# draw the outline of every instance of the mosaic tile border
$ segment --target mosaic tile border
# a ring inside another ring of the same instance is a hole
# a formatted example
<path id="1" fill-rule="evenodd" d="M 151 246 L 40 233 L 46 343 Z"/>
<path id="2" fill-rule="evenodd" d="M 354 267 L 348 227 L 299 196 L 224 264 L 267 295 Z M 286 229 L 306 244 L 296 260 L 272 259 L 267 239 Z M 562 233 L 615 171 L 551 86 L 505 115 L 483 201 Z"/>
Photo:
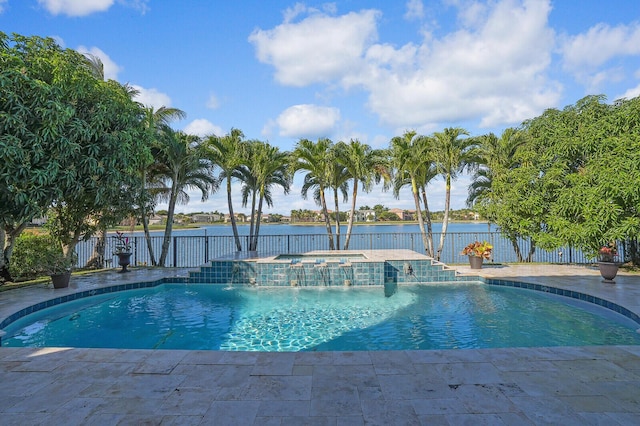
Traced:
<path id="1" fill-rule="evenodd" d="M 640 325 L 640 316 L 632 311 L 616 303 L 594 296 L 588 294 L 566 289 L 557 288 L 552 286 L 505 279 L 488 278 L 476 276 L 472 281 L 479 281 L 489 285 L 512 287 L 520 288 L 542 292 L 568 297 L 601 306 L 620 314 L 632 320 Z"/>

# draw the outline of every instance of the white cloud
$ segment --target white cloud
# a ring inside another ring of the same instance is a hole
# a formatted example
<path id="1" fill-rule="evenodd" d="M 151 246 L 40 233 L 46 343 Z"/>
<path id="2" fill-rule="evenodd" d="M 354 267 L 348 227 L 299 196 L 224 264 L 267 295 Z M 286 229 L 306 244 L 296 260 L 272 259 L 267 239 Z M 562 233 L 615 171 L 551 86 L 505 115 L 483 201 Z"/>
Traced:
<path id="1" fill-rule="evenodd" d="M 631 99 L 640 96 L 640 84 L 635 87 L 629 89 L 624 93 L 623 94 L 616 97 L 616 99 L 626 98 L 627 99 Z"/>
<path id="2" fill-rule="evenodd" d="M 171 107 L 171 101 L 170 97 L 166 94 L 161 92 L 154 88 L 149 89 L 136 85 L 130 85 L 139 92 L 137 96 L 133 99 L 138 102 L 139 102 L 148 107 L 153 107 L 157 109 L 163 106 L 167 107 Z"/>
<path id="3" fill-rule="evenodd" d="M 372 10 L 367 10 L 357 13 L 353 12 L 335 18 L 321 13 L 315 13 L 298 23 L 285 22 L 272 30 L 255 30 L 248 39 L 255 46 L 258 59 L 262 62 L 272 64 L 276 70 L 276 80 L 282 84 L 299 87 L 318 82 L 329 82 L 334 79 L 338 79 L 351 69 L 359 67 L 364 49 L 377 38 L 376 23 L 379 13 Z"/>
<path id="4" fill-rule="evenodd" d="M 571 70 L 575 70 L 585 66 L 590 67 L 596 67 L 602 65 L 614 57 L 626 55 L 640 55 L 640 23 L 636 23 L 631 25 L 621 25 L 614 27 L 601 23 L 592 27 L 585 33 L 570 37 L 566 40 L 562 47 L 562 51 L 566 68 Z"/>
<path id="5" fill-rule="evenodd" d="M 284 23 L 288 23 L 292 21 L 297 17 L 302 14 L 308 11 L 308 8 L 302 3 L 297 2 L 293 7 L 286 8 L 283 14 L 283 19 Z"/>
<path id="6" fill-rule="evenodd" d="M 205 119 L 195 119 L 184 127 L 184 131 L 185 133 L 202 137 L 214 134 L 220 136 L 225 134 L 224 130 L 220 127 L 216 125 Z"/>
<path id="7" fill-rule="evenodd" d="M 502 124 L 516 124 L 539 113 L 546 108 L 557 105 L 562 87 L 546 75 L 556 38 L 547 21 L 551 9 L 549 1 L 505 0 L 484 5 L 474 2 L 459 1 L 451 3 L 459 10 L 459 29 L 437 39 L 424 29 L 425 38 L 417 44 L 411 43 L 398 47 L 386 44 L 375 44 L 379 12 L 370 10 L 333 17 L 318 12 L 296 23 L 286 22 L 270 30 L 256 30 L 250 37 L 259 60 L 274 66 L 276 79 L 282 84 L 296 86 L 325 83 L 332 87 L 338 84 L 345 88 L 360 87 L 369 94 L 368 106 L 384 123 L 399 127 L 419 127 L 442 122 L 453 123 L 468 120 L 478 120 L 481 126 L 494 126 Z"/>
<path id="8" fill-rule="evenodd" d="M 145 14 L 149 9 L 149 8 L 148 4 L 150 0 L 118 0 L 118 2 L 126 6 L 134 9 L 139 11 L 141 14 Z"/>
<path id="9" fill-rule="evenodd" d="M 561 47 L 563 58 L 563 68 L 575 76 L 578 81 L 586 85 L 589 91 L 597 91 L 599 86 L 603 83 L 613 81 L 620 81 L 623 77 L 623 73 L 619 67 L 600 68 L 615 58 L 640 55 L 640 22 L 629 25 L 620 25 L 613 27 L 603 23 L 597 24 L 584 33 L 569 37 L 565 37 Z"/>
<path id="10" fill-rule="evenodd" d="M 418 19 L 419 20 L 424 18 L 424 6 L 421 0 L 409 0 L 406 4 L 406 8 L 407 10 L 404 16 L 405 19 L 410 20 Z"/>
<path id="11" fill-rule="evenodd" d="M 220 104 L 220 103 L 216 95 L 212 93 L 209 97 L 206 104 L 206 107 L 210 109 L 215 109 L 219 108 Z"/>
<path id="12" fill-rule="evenodd" d="M 38 0 L 38 3 L 53 15 L 57 15 L 62 14 L 75 17 L 86 16 L 98 12 L 103 12 L 107 10 L 114 4 L 115 0 Z M 137 10 L 144 15 L 149 9 L 148 4 L 149 0 L 117 0 L 118 3 Z M 0 13 L 2 10 L 2 3 L 8 0 L 0 0 Z"/>
<path id="13" fill-rule="evenodd" d="M 279 134 L 286 137 L 315 139 L 321 137 L 328 137 L 334 132 L 336 125 L 340 119 L 340 112 L 337 108 L 325 107 L 307 104 L 293 106 L 288 108 L 281 113 L 276 120 L 276 123 L 279 127 Z"/>
<path id="14" fill-rule="evenodd" d="M 436 122 L 456 122 L 479 118 L 481 127 L 509 123 L 517 123 L 556 103 L 559 97 L 559 88 L 547 81 L 545 74 L 551 60 L 550 53 L 553 48 L 553 33 L 546 25 L 550 8 L 547 2 L 525 2 L 522 7 L 506 1 L 497 4 L 480 25 L 475 21 L 472 27 L 464 27 L 440 39 L 426 40 L 419 46 L 408 45 L 398 49 L 373 47 L 368 51 L 369 75 L 362 76 L 359 83 L 370 92 L 369 106 L 385 122 L 398 126 L 402 125 L 415 126 Z M 381 55 L 376 49 L 387 50 L 386 55 Z M 474 21 L 466 16 L 465 21 Z"/>
<path id="15" fill-rule="evenodd" d="M 97 12 L 102 12 L 108 10 L 113 4 L 115 0 L 38 0 L 38 3 L 53 15 L 57 15 L 62 14 L 70 16 L 85 16 Z"/>
<path id="16" fill-rule="evenodd" d="M 81 45 L 77 49 L 78 52 L 85 54 L 90 54 L 99 58 L 103 64 L 104 74 L 105 79 L 109 79 L 118 80 L 118 73 L 122 71 L 122 67 L 118 66 L 105 52 L 100 49 L 96 47 L 87 48 L 87 47 Z"/>
<path id="17" fill-rule="evenodd" d="M 3 13 L 7 4 L 8 4 L 8 0 L 0 0 L 0 13 Z"/>

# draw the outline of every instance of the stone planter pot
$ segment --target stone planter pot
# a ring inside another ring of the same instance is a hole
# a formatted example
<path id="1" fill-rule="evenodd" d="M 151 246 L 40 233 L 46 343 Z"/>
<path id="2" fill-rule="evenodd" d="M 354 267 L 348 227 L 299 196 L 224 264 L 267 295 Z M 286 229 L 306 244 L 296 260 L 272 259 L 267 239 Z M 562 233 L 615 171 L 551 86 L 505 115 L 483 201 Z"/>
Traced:
<path id="1" fill-rule="evenodd" d="M 51 279 L 53 284 L 54 289 L 67 288 L 69 284 L 71 273 L 70 271 L 62 274 L 55 274 L 51 275 Z"/>
<path id="2" fill-rule="evenodd" d="M 598 262 L 599 269 L 600 273 L 603 278 L 603 282 L 608 283 L 614 283 L 614 279 L 617 274 L 619 266 L 613 262 Z"/>
<path id="3" fill-rule="evenodd" d="M 126 267 L 130 264 L 130 260 L 132 253 L 119 253 L 117 254 L 118 258 L 118 263 L 122 268 L 119 272 L 119 273 L 123 273 L 130 272 Z"/>
<path id="4" fill-rule="evenodd" d="M 484 258 L 479 256 L 469 256 L 469 260 L 471 268 L 472 269 L 482 269 L 482 266 Z"/>

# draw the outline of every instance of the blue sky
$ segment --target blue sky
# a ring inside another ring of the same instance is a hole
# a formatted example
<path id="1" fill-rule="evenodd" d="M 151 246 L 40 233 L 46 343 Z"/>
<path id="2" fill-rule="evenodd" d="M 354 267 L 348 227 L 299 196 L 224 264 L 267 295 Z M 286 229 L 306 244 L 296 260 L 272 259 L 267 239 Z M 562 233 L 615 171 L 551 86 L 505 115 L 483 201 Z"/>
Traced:
<path id="1" fill-rule="evenodd" d="M 390 139 L 412 128 L 422 135 L 459 125 L 474 135 L 496 133 L 542 113 L 546 108 L 561 108 L 589 94 L 604 94 L 610 100 L 640 96 L 640 5 L 637 0 L 528 1 L 510 0 L 370 1 L 350 0 L 327 3 L 285 1 L 159 0 L 0 0 L 0 32 L 55 37 L 62 46 L 98 55 L 104 63 L 106 76 L 140 89 L 139 101 L 148 105 L 177 107 L 187 112 L 187 118 L 172 127 L 199 135 L 228 133 L 232 127 L 242 129 L 247 139 L 260 139 L 289 151 L 300 138 L 328 137 L 335 141 L 357 138 L 375 148 L 387 146 Z M 296 177 L 290 196 L 275 193 L 275 206 L 267 212 L 286 214 L 296 208 L 317 209 L 313 201 L 300 198 L 301 175 Z M 398 199 L 376 187 L 370 194 L 360 194 L 358 205 L 384 204 L 389 207 L 414 208 L 408 191 Z M 226 211 L 226 196 L 220 191 L 203 204 L 195 191 L 188 205 L 178 206 L 178 211 Z M 444 183 L 439 179 L 429 186 L 430 208 L 441 211 L 444 205 Z M 453 186 L 452 208 L 463 208 L 469 181 L 464 175 Z M 238 198 L 233 207 L 244 212 Z"/>

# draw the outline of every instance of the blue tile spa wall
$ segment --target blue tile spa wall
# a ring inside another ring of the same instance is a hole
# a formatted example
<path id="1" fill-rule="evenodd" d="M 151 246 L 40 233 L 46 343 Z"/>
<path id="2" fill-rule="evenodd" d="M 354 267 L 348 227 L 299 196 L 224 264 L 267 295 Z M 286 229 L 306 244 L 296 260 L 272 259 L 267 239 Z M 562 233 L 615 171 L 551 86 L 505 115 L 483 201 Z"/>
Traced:
<path id="1" fill-rule="evenodd" d="M 404 284 L 422 282 L 439 282 L 456 281 L 455 271 L 447 269 L 441 264 L 434 264 L 429 260 L 366 262 L 298 262 L 286 263 L 282 262 L 260 263 L 253 261 L 223 261 L 212 261 L 209 265 L 201 267 L 200 271 L 190 273 L 190 283 L 234 284 L 253 284 L 263 286 L 335 286 L 350 285 L 357 286 L 380 285 L 387 283 Z"/>

